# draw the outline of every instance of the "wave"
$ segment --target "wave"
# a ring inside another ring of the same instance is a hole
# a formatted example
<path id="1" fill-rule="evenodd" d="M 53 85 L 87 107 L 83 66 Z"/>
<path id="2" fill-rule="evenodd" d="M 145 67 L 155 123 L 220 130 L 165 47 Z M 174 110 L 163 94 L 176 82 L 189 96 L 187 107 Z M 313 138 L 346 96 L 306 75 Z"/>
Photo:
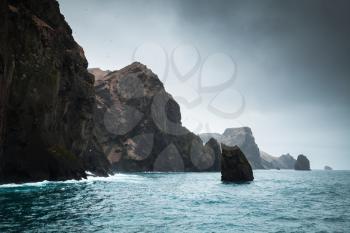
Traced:
<path id="1" fill-rule="evenodd" d="M 87 172 L 88 176 L 87 179 L 81 180 L 81 182 L 93 182 L 98 181 L 109 182 L 113 182 L 118 181 L 116 182 L 121 182 L 125 181 L 126 182 L 137 183 L 145 179 L 146 178 L 140 175 L 134 174 L 117 173 L 113 175 L 111 175 L 107 177 L 102 177 L 91 175 L 88 174 L 92 174 Z"/>
<path id="2" fill-rule="evenodd" d="M 50 181 L 46 180 L 39 182 L 31 182 L 18 184 L 16 183 L 4 184 L 0 185 L 0 189 L 4 188 L 8 188 L 29 187 L 40 187 L 52 184 L 62 184 L 81 183 L 85 183 L 106 182 L 123 182 L 136 183 L 140 182 L 146 178 L 144 177 L 139 175 L 133 174 L 123 174 L 119 173 L 105 177 L 96 176 L 89 172 L 87 172 L 87 178 L 85 179 L 77 180 L 55 181 Z"/>
<path id="3" fill-rule="evenodd" d="M 35 186 L 43 186 L 51 182 L 49 181 L 45 180 L 41 182 L 32 182 L 17 184 L 16 183 L 4 184 L 0 185 L 0 188 L 14 188 L 18 187 Z"/>

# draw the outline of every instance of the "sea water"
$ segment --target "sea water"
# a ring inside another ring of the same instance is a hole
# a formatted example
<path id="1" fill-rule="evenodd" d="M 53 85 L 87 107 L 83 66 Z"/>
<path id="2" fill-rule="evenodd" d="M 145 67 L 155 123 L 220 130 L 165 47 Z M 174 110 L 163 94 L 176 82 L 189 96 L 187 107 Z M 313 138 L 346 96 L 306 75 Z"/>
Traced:
<path id="1" fill-rule="evenodd" d="M 30 183 L 19 185 L 12 184 L 0 186 L 0 232 L 188 232 L 350 232 L 350 171 L 272 171 L 254 170 L 255 181 L 241 184 L 225 184 L 220 181 L 220 173 L 141 173 L 119 174 L 106 178 L 91 178 L 81 181 L 51 182 Z"/>

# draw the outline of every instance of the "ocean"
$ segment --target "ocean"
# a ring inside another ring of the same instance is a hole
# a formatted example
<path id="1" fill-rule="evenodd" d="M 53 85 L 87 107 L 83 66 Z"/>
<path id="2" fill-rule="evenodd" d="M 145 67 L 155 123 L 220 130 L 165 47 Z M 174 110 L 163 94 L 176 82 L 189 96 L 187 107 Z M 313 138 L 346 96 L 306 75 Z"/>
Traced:
<path id="1" fill-rule="evenodd" d="M 20 185 L 12 184 L 0 185 L 0 232 L 159 232 L 350 232 L 350 171 L 326 171 L 254 170 L 255 181 L 241 184 L 228 184 L 220 182 L 220 173 L 131 173 L 117 174 L 107 178 L 91 177 L 87 180 L 77 181 L 29 183 Z"/>

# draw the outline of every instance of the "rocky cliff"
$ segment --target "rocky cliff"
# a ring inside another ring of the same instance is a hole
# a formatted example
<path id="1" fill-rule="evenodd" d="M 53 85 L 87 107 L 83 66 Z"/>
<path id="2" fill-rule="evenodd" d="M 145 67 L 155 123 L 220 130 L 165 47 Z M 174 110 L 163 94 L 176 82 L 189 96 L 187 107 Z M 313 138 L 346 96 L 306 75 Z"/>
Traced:
<path id="1" fill-rule="evenodd" d="M 207 142 L 210 138 L 215 138 L 219 142 L 229 146 L 238 146 L 246 156 L 253 169 L 294 169 L 294 165 L 296 161 L 292 156 L 288 154 L 282 155 L 279 157 L 272 156 L 265 152 L 261 151 L 255 141 L 252 131 L 249 127 L 243 127 L 239 128 L 227 128 L 223 134 L 215 133 L 204 133 L 199 135 L 203 141 L 203 142 Z"/>
<path id="2" fill-rule="evenodd" d="M 211 138 L 215 138 L 219 142 L 229 146 L 238 146 L 246 156 L 253 169 L 263 169 L 262 160 L 261 162 L 260 152 L 258 147 L 255 141 L 252 131 L 249 127 L 243 127 L 239 128 L 229 128 L 225 130 L 223 134 L 213 133 L 208 133 L 200 134 L 201 139 L 205 142 Z"/>
<path id="3" fill-rule="evenodd" d="M 108 170 L 108 163 L 105 157 L 87 154 L 92 140 L 92 131 L 94 127 L 93 119 L 95 106 L 94 79 L 87 71 L 87 62 L 85 58 L 83 49 L 75 42 L 72 36 L 72 31 L 59 11 L 59 6 L 56 0 L 1 0 L 0 41 L 0 182 L 15 182 L 49 180 L 79 179 L 85 176 L 86 169 L 105 174 Z"/>
<path id="4" fill-rule="evenodd" d="M 180 108 L 171 95 L 166 92 L 162 83 L 154 73 L 142 64 L 136 62 L 122 69 L 113 72 L 101 70 L 97 68 L 89 70 L 96 78 L 95 86 L 97 103 L 95 118 L 97 123 L 95 133 L 99 145 L 101 145 L 104 153 L 116 171 L 203 171 L 218 170 L 218 150 L 213 141 L 204 146 L 201 139 L 182 126 Z"/>
<path id="5" fill-rule="evenodd" d="M 310 167 L 310 163 L 308 159 L 305 155 L 299 155 L 296 161 L 294 168 L 296 170 L 311 170 Z"/>
<path id="6" fill-rule="evenodd" d="M 267 169 L 294 169 L 294 167 L 296 160 L 289 154 L 282 155 L 279 157 L 275 157 L 268 154 L 266 152 L 260 151 L 262 161 L 262 165 Z"/>

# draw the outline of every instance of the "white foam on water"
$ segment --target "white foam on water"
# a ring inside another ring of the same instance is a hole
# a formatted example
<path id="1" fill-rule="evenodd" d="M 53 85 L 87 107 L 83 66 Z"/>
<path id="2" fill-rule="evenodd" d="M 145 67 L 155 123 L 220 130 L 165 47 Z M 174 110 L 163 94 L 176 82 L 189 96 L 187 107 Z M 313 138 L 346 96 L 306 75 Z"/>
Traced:
<path id="1" fill-rule="evenodd" d="M 124 182 L 137 183 L 143 181 L 145 178 L 139 175 L 135 174 L 128 174 L 116 173 L 118 174 L 111 175 L 107 177 L 92 176 L 88 176 L 86 180 L 81 180 L 84 182 L 92 182 L 96 181 L 111 182 Z"/>
<path id="2" fill-rule="evenodd" d="M 85 183 L 92 183 L 100 181 L 105 182 L 121 182 L 138 183 L 145 179 L 145 178 L 139 175 L 133 174 L 123 174 L 119 173 L 106 177 L 102 177 L 96 176 L 92 173 L 90 172 L 86 172 L 87 176 L 87 179 L 77 180 L 55 181 L 49 181 L 45 180 L 41 182 L 32 182 L 19 184 L 13 183 L 0 185 L 0 189 L 3 188 L 8 188 L 29 187 L 41 187 L 50 184 L 54 184 Z"/>
<path id="3" fill-rule="evenodd" d="M 27 187 L 25 186 L 31 187 L 31 186 L 35 187 L 44 186 L 49 183 L 51 182 L 49 181 L 45 180 L 41 182 L 31 182 L 18 184 L 14 183 L 0 185 L 0 188 L 8 188 L 23 187 Z"/>

